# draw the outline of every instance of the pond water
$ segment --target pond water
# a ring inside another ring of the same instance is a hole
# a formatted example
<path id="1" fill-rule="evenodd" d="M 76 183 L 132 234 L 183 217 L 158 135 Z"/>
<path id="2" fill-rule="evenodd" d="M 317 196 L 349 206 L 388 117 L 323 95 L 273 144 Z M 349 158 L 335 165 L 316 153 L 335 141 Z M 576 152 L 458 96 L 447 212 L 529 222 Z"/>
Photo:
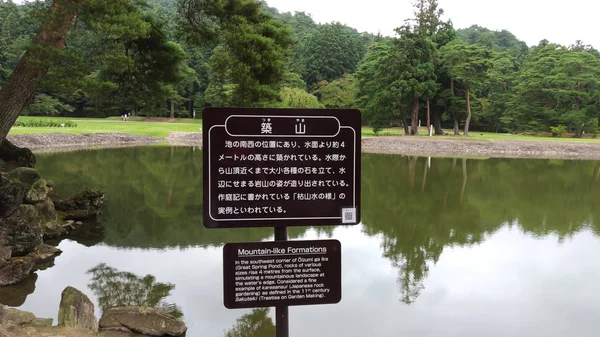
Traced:
<path id="1" fill-rule="evenodd" d="M 289 234 L 297 239 L 338 239 L 342 242 L 343 298 L 339 304 L 290 308 L 291 336 L 426 336 L 530 336 L 597 336 L 600 324 L 597 318 L 600 302 L 600 162 L 589 161 L 425 158 L 364 154 L 363 159 L 362 225 L 350 227 L 292 228 Z M 38 272 L 19 286 L 0 291 L 0 301 L 56 320 L 61 291 L 69 284 L 85 292 L 95 302 L 98 317 L 103 309 L 115 305 L 147 305 L 161 307 L 182 318 L 189 327 L 188 336 L 274 336 L 273 310 L 228 310 L 223 306 L 222 283 L 222 245 L 228 242 L 272 240 L 272 229 L 204 229 L 202 222 L 202 154 L 199 148 L 158 146 L 84 151 L 38 155 L 38 168 L 43 177 L 54 181 L 59 194 L 65 196 L 87 187 L 101 187 L 107 192 L 107 203 L 99 221 L 104 233 L 93 232 L 58 243 L 63 252 L 52 267 Z M 254 333 L 236 333 L 250 327 Z"/>

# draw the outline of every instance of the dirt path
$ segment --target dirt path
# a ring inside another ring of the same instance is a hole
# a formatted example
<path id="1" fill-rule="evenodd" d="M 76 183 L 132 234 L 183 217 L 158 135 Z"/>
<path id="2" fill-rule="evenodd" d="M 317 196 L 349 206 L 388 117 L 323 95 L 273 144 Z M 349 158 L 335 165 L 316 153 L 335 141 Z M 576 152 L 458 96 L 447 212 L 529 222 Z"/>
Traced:
<path id="1" fill-rule="evenodd" d="M 366 153 L 398 154 L 403 155 L 426 156 L 524 158 L 571 159 L 577 159 L 600 160 L 600 141 L 591 143 L 567 142 L 535 140 L 526 140 L 469 141 L 424 137 L 416 138 L 399 136 L 395 137 L 365 137 L 362 141 L 362 151 Z M 8 139 L 20 147 L 27 147 L 37 152 L 102 147 L 134 146 L 167 142 L 172 145 L 191 146 L 202 146 L 202 134 L 197 132 L 173 132 L 165 139 L 155 137 L 112 133 L 76 135 L 58 133 L 52 134 L 10 135 Z"/>

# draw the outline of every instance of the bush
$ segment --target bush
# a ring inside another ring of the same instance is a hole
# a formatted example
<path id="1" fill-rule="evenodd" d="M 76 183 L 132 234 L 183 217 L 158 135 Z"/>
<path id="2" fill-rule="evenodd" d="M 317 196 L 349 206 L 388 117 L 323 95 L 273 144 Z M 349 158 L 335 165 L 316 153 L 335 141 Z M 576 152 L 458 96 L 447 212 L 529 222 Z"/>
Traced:
<path id="1" fill-rule="evenodd" d="M 77 123 L 70 121 L 63 121 L 43 119 L 18 119 L 13 126 L 20 127 L 38 127 L 51 128 L 55 127 L 58 128 L 63 127 L 72 128 L 77 127 Z"/>
<path id="2" fill-rule="evenodd" d="M 567 131 L 567 127 L 563 125 L 560 125 L 556 127 L 550 127 L 553 137 L 562 137 Z"/>

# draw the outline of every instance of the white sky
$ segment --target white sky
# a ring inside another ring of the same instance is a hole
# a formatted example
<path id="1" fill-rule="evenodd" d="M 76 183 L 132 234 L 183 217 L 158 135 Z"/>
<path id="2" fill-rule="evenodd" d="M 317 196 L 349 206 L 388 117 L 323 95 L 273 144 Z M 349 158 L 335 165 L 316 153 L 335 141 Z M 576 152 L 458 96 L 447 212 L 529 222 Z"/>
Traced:
<path id="1" fill-rule="evenodd" d="M 600 38 L 597 15 L 600 5 L 599 0 L 442 0 L 438 0 L 446 15 L 454 24 L 455 28 L 465 28 L 475 24 L 494 30 L 507 29 L 529 45 L 536 45 L 543 39 L 569 46 L 577 40 L 583 40 L 585 44 L 592 44 L 596 49 L 600 49 Z M 383 35 L 394 35 L 393 29 L 402 25 L 403 21 L 413 15 L 412 0 L 266 0 L 269 5 L 276 8 L 281 12 L 303 11 L 311 15 L 316 22 L 323 23 L 338 21 L 361 31 L 376 33 L 380 30 Z"/>

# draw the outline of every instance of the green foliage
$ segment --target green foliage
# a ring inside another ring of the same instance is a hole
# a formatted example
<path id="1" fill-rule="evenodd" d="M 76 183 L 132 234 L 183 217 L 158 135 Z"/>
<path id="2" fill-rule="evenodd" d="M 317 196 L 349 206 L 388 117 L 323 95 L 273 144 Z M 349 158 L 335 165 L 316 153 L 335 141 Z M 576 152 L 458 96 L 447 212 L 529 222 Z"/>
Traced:
<path id="1" fill-rule="evenodd" d="M 314 95 L 309 94 L 302 89 L 294 88 L 282 88 L 280 91 L 280 98 L 281 102 L 277 103 L 277 107 L 282 108 L 322 108 L 323 106 Z"/>
<path id="2" fill-rule="evenodd" d="M 560 137 L 564 136 L 565 133 L 566 135 L 567 129 L 568 128 L 564 125 L 560 125 L 555 127 L 550 127 L 553 137 Z"/>
<path id="3" fill-rule="evenodd" d="M 334 23 L 321 26 L 317 32 L 306 38 L 302 45 L 300 53 L 306 64 L 306 70 L 303 77 L 309 86 L 324 80 L 331 81 L 345 74 L 350 74 L 355 72 L 358 62 L 362 59 L 366 51 L 366 47 L 361 36 L 356 30 L 339 23 Z"/>
<path id="4" fill-rule="evenodd" d="M 63 128 L 61 127 L 69 128 L 73 128 L 77 127 L 77 123 L 70 121 L 62 121 L 46 119 L 24 119 L 18 118 L 14 125 L 16 127 L 22 127 L 45 128 Z"/>
<path id="5" fill-rule="evenodd" d="M 27 107 L 23 114 L 27 116 L 56 116 L 69 113 L 75 110 L 73 107 L 69 105 L 64 103 L 57 99 L 51 96 L 44 94 L 38 94 L 35 98 L 34 102 Z"/>
<path id="6" fill-rule="evenodd" d="M 330 83 L 325 82 L 317 84 L 318 88 L 313 93 L 326 108 L 355 108 L 355 101 L 354 94 L 356 90 L 356 78 L 352 75 L 346 75 L 341 78 L 335 80 Z"/>

